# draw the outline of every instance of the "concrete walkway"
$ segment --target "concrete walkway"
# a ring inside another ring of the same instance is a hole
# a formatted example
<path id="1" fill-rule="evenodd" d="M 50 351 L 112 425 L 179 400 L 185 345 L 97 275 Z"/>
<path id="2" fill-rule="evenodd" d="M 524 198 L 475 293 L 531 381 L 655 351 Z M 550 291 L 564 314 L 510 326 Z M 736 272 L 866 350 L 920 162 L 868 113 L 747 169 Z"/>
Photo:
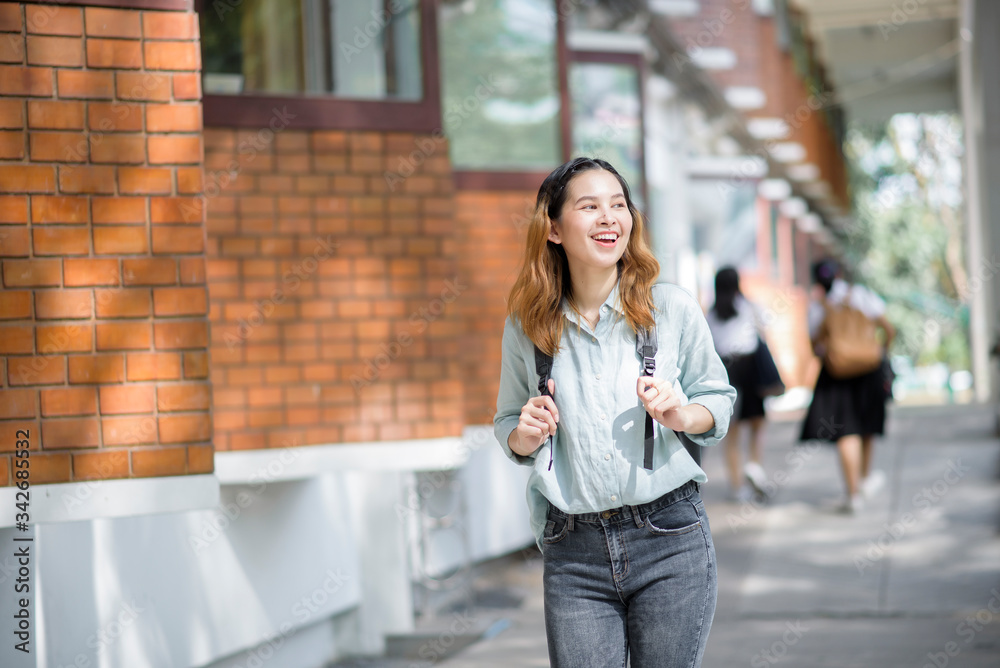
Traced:
<path id="1" fill-rule="evenodd" d="M 775 484 L 775 495 L 768 505 L 726 503 L 721 451 L 710 451 L 704 462 L 712 482 L 703 489 L 719 558 L 720 600 L 703 667 L 710 668 L 785 666 L 850 668 L 998 668 L 1000 661 L 1000 444 L 993 434 L 993 416 L 988 408 L 971 406 L 892 408 L 885 439 L 876 448 L 876 467 L 886 472 L 886 485 L 857 517 L 838 514 L 832 508 L 842 484 L 833 448 L 792 446 L 800 424 L 794 420 L 769 423 L 765 467 Z M 491 610 L 490 635 L 436 665 L 446 668 L 491 668 L 548 665 L 542 609 L 540 558 L 528 549 L 476 584 L 485 590 L 505 589 L 513 600 L 523 597 L 520 607 Z"/>

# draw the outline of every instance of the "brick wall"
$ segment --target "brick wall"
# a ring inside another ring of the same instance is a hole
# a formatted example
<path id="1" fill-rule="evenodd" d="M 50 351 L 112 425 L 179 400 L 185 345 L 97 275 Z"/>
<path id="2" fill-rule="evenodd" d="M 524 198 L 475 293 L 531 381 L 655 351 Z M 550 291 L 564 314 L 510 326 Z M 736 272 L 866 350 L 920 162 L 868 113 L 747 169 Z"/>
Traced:
<path id="1" fill-rule="evenodd" d="M 491 424 L 495 413 L 501 361 L 501 344 L 507 298 L 522 261 L 527 225 L 532 215 L 536 192 L 499 192 L 461 191 L 454 197 L 460 245 L 459 263 L 461 276 L 469 286 L 469 297 L 460 303 L 461 314 L 468 327 L 463 357 L 467 422 L 474 425 Z"/>
<path id="2" fill-rule="evenodd" d="M 0 249 L 3 289 L 0 293 L 0 484 L 10 484 L 10 457 L 18 428 L 31 430 L 31 478 L 34 483 L 204 473 L 213 471 L 208 383 L 208 336 L 202 205 L 202 154 L 198 27 L 194 13 L 141 11 L 0 3 Z"/>
<path id="3" fill-rule="evenodd" d="M 463 325 L 456 306 L 470 298 L 458 274 L 451 171 L 445 144 L 429 136 L 404 133 L 292 131 L 278 111 L 266 128 L 244 130 L 209 128 L 205 135 L 212 376 L 216 448 L 228 450 L 461 435 L 464 421 L 460 344 Z"/>

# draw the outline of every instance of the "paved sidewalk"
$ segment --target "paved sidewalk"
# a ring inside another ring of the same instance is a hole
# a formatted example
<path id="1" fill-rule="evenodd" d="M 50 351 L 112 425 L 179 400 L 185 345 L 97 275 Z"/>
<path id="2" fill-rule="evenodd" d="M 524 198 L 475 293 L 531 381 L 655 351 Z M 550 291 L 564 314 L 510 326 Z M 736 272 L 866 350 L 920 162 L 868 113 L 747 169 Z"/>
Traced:
<path id="1" fill-rule="evenodd" d="M 711 480 L 703 490 L 719 559 L 719 603 L 703 668 L 791 666 L 798 668 L 998 668 L 1000 662 L 1000 441 L 993 436 L 993 418 L 989 408 L 974 406 L 892 407 L 886 437 L 876 448 L 876 467 L 886 472 L 886 484 L 856 517 L 836 513 L 832 507 L 843 489 L 834 448 L 823 446 L 793 446 L 800 423 L 796 420 L 769 423 L 765 465 L 776 492 L 768 505 L 727 503 L 721 450 L 708 451 L 704 464 Z M 535 549 L 509 556 L 475 585 L 482 592 L 505 592 L 509 607 L 474 608 L 470 613 L 487 636 L 434 665 L 444 668 L 497 668 L 547 666 L 541 591 L 541 562 Z M 416 668 L 430 663 L 411 660 L 363 665 Z"/>

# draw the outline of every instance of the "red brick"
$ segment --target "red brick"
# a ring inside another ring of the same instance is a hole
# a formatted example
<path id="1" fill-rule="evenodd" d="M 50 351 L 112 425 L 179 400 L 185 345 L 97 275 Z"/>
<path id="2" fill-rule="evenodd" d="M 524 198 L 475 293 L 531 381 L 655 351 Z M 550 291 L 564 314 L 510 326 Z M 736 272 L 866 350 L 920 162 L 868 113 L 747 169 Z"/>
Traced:
<path id="1" fill-rule="evenodd" d="M 145 227 L 137 226 L 110 226 L 106 227 L 95 228 L 93 232 L 94 248 L 94 254 L 101 255 L 139 254 L 148 252 L 148 239 Z"/>
<path id="2" fill-rule="evenodd" d="M 0 196 L 0 224 L 21 224 L 26 223 L 28 219 L 27 208 L 27 197 L 22 195 L 20 196 Z M 40 199 L 42 196 L 38 196 L 34 199 Z"/>
<path id="3" fill-rule="evenodd" d="M 110 194 L 114 193 L 114 168 L 109 166 L 61 166 L 59 172 L 59 182 L 60 190 L 65 193 L 77 193 Z"/>
<path id="4" fill-rule="evenodd" d="M 65 67 L 82 67 L 84 63 L 83 52 L 83 40 L 76 37 L 56 37 L 27 35 L 27 60 L 29 65 L 35 65 Z"/>
<path id="5" fill-rule="evenodd" d="M 81 9 L 75 8 L 49 6 L 25 5 L 25 11 L 26 25 L 28 33 L 55 35 L 80 36 L 83 30 L 82 13 Z"/>
<path id="6" fill-rule="evenodd" d="M 34 350 L 34 331 L 32 326 L 28 325 L 0 325 L 0 353 L 7 354 L 31 354 Z"/>
<path id="7" fill-rule="evenodd" d="M 72 355 L 68 357 L 69 383 L 74 384 L 117 383 L 125 381 L 124 360 L 121 354 L 105 354 L 103 355 Z"/>
<path id="8" fill-rule="evenodd" d="M 90 290 L 84 289 L 57 289 L 55 290 L 39 290 L 35 292 L 35 313 L 37 319 L 69 319 L 90 318 L 92 314 L 92 308 Z"/>
<path id="9" fill-rule="evenodd" d="M 189 257 L 187 258 L 181 258 L 179 267 L 180 281 L 182 285 L 201 285 L 206 282 L 205 259 L 200 257 L 194 258 Z"/>
<path id="10" fill-rule="evenodd" d="M 96 415 L 96 387 L 71 387 L 63 388 L 42 389 L 40 393 L 41 413 L 42 417 L 63 416 Z"/>
<path id="11" fill-rule="evenodd" d="M 0 32 L 22 32 L 22 20 L 21 7 L 20 3 L 8 2 L 0 3 Z"/>
<path id="12" fill-rule="evenodd" d="M 163 380 L 176 380 L 180 378 L 180 355 L 176 353 L 127 353 L 128 381 Z"/>
<path id="13" fill-rule="evenodd" d="M 207 323 L 203 321 L 192 321 L 176 322 L 168 321 L 154 323 L 154 339 L 155 345 L 158 350 L 194 349 L 207 347 L 208 343 Z"/>
<path id="14" fill-rule="evenodd" d="M 123 194 L 168 194 L 172 191 L 173 183 L 172 174 L 170 168 L 126 167 L 120 167 L 119 172 L 119 191 Z"/>
<path id="15" fill-rule="evenodd" d="M 48 100 L 28 100 L 28 124 L 31 129 L 83 130 L 84 125 L 84 104 L 80 102 L 75 102 Z"/>
<path id="16" fill-rule="evenodd" d="M 86 48 L 87 66 L 91 68 L 141 69 L 143 62 L 142 46 L 138 40 L 104 39 L 91 38 L 87 40 Z"/>
<path id="17" fill-rule="evenodd" d="M 171 89 L 171 80 L 169 75 L 145 73 L 117 72 L 115 82 L 118 97 L 122 99 L 166 102 L 170 99 Z"/>
<path id="18" fill-rule="evenodd" d="M 91 156 L 92 162 L 99 163 L 132 164 L 142 164 L 146 161 L 144 136 L 139 135 L 93 134 L 90 137 Z"/>
<path id="19" fill-rule="evenodd" d="M 88 144 L 86 135 L 82 133 L 58 132 L 31 132 L 30 137 L 30 153 L 32 161 L 39 162 L 87 162 L 88 156 Z"/>
<path id="20" fill-rule="evenodd" d="M 133 383 L 122 385 L 107 385 L 100 387 L 99 393 L 100 399 L 100 410 L 102 414 L 125 414 L 152 413 L 155 403 L 155 388 L 150 385 L 137 385 Z"/>
<path id="21" fill-rule="evenodd" d="M 153 292 L 154 316 L 200 315 L 207 313 L 207 296 L 205 287 L 192 287 L 190 288 L 155 288 Z"/>
<path id="22" fill-rule="evenodd" d="M 93 219 L 95 224 L 145 223 L 147 218 L 146 213 L 147 199 L 140 197 L 94 197 L 92 201 Z M 131 171 L 138 168 L 124 168 L 119 168 L 119 187 L 121 188 L 123 173 Z"/>
<path id="23" fill-rule="evenodd" d="M 69 255 L 88 255 L 90 251 L 90 236 L 86 228 L 76 227 L 47 227 L 32 230 L 32 241 L 34 256 L 58 255 L 62 256 Z"/>
<path id="24" fill-rule="evenodd" d="M 58 454 L 37 454 L 31 456 L 30 478 L 31 484 L 61 483 L 71 481 L 71 458 L 69 453 L 60 453 Z"/>
<path id="25" fill-rule="evenodd" d="M 211 473 L 214 471 L 214 447 L 211 445 L 192 445 L 187 447 L 188 465 L 188 474 Z"/>
<path id="26" fill-rule="evenodd" d="M 21 418 L 32 418 L 36 416 L 36 391 L 32 389 L 0 389 L 0 419 Z"/>
<path id="27" fill-rule="evenodd" d="M 35 259 L 31 260 L 3 260 L 3 281 L 5 287 L 26 287 L 59 286 L 62 281 L 62 274 L 61 261 L 56 259 Z"/>
<path id="28" fill-rule="evenodd" d="M 202 128 L 202 109 L 200 104 L 172 104 L 170 105 L 150 105 L 146 107 L 146 132 L 199 132 Z"/>
<path id="29" fill-rule="evenodd" d="M 19 64 L 23 64 L 25 60 L 25 40 L 19 35 L 4 35 L 3 39 L 0 39 L 0 62 L 4 63 Z"/>
<path id="30" fill-rule="evenodd" d="M 160 443 L 168 443 L 201 442 L 211 440 L 211 420 L 208 414 L 196 414 L 194 415 L 166 416 L 159 418 Z"/>
<path id="31" fill-rule="evenodd" d="M 75 418 L 71 419 L 48 419 L 42 421 L 42 446 L 47 450 L 80 447 L 91 447 L 100 445 L 99 424 L 97 418 Z"/>
<path id="32" fill-rule="evenodd" d="M 202 96 L 201 93 L 201 83 L 200 76 L 195 73 L 173 74 L 173 88 L 175 100 L 200 100 Z"/>
<path id="33" fill-rule="evenodd" d="M 209 377 L 208 356 L 206 352 L 185 352 L 183 355 L 183 371 L 185 379 L 204 379 Z"/>
<path id="34" fill-rule="evenodd" d="M 196 13 L 168 12 L 160 12 L 148 11 L 143 13 L 142 20 L 143 38 L 156 40 L 165 39 L 188 40 L 198 39 L 199 35 Z"/>
<path id="35" fill-rule="evenodd" d="M 60 98 L 105 99 L 113 99 L 115 92 L 115 81 L 112 72 L 59 69 L 57 73 L 57 84 Z"/>
<path id="36" fill-rule="evenodd" d="M 4 99 L 0 101 L 0 128 L 5 128 L 20 129 L 24 127 L 24 104 L 23 100 L 15 99 Z"/>
<path id="37" fill-rule="evenodd" d="M 95 8 L 87 7 L 85 11 L 85 18 L 86 32 L 88 36 L 127 38 L 137 38 L 141 37 L 140 12 L 129 10 Z"/>
<path id="38" fill-rule="evenodd" d="M 200 135 L 182 135 L 154 136 L 147 137 L 149 164 L 198 164 L 202 162 L 202 148 Z"/>
<path id="39" fill-rule="evenodd" d="M 53 87 L 52 68 L 43 67 L 0 66 L 0 95 L 51 97 L 54 91 Z"/>
<path id="40" fill-rule="evenodd" d="M 152 229 L 152 249 L 154 254 L 179 254 L 202 253 L 205 249 L 204 228 L 200 226 L 157 226 Z"/>
<path id="41" fill-rule="evenodd" d="M 13 385 L 33 385 L 62 384 L 66 382 L 66 364 L 64 356 L 48 356 L 22 357 L 8 357 L 8 384 Z"/>
<path id="42" fill-rule="evenodd" d="M 0 319 L 26 319 L 31 317 L 31 292 L 22 290 L 6 290 L 0 292 Z"/>
<path id="43" fill-rule="evenodd" d="M 177 175 L 177 192 L 180 194 L 199 194 L 203 192 L 204 188 L 203 175 L 204 173 L 202 167 L 179 167 L 176 169 Z"/>
<path id="44" fill-rule="evenodd" d="M 93 329 L 89 323 L 85 325 L 78 324 L 70 325 L 40 325 L 36 327 L 36 344 L 39 354 L 48 355 L 57 353 L 78 352 L 90 352 L 93 348 Z"/>
<path id="45" fill-rule="evenodd" d="M 185 447 L 175 447 L 171 448 L 158 448 L 134 450 L 130 453 L 132 460 L 132 472 L 135 477 L 158 477 L 184 474 L 186 470 L 186 455 L 187 451 Z"/>
<path id="46" fill-rule="evenodd" d="M 98 318 L 122 318 L 145 317 L 150 314 L 150 290 L 141 288 L 116 288 L 112 289 L 95 289 L 96 314 Z"/>
<path id="47" fill-rule="evenodd" d="M 171 223 L 194 224 L 200 224 L 204 219 L 204 197 L 152 197 L 150 201 L 150 218 L 152 223 L 157 224 Z"/>
<path id="48" fill-rule="evenodd" d="M 114 102 L 110 103 L 98 102 L 89 102 L 88 107 L 88 126 L 92 131 L 109 132 L 139 132 L 143 130 L 143 105 L 136 103 Z"/>
<path id="49" fill-rule="evenodd" d="M 119 285 L 119 278 L 118 259 L 67 259 L 63 260 L 64 274 L 64 280 L 66 287 L 78 286 Z"/>
<path id="50" fill-rule="evenodd" d="M 175 260 L 164 258 L 151 258 L 149 259 L 126 259 L 122 260 L 123 268 L 124 285 L 172 285 L 177 283 L 177 264 Z"/>
<path id="51" fill-rule="evenodd" d="M 118 449 L 110 451 L 74 453 L 72 457 L 73 480 L 102 480 L 124 478 L 129 477 L 130 471 L 129 453 L 127 449 Z"/>
<path id="52" fill-rule="evenodd" d="M 105 445 L 135 445 L 157 443 L 157 430 L 156 419 L 152 416 L 142 416 L 140 417 L 105 417 L 101 419 L 101 429 Z"/>
<path id="53" fill-rule="evenodd" d="M 31 253 L 31 245 L 27 227 L 9 227 L 0 232 L 0 257 L 28 257 Z"/>
<path id="54" fill-rule="evenodd" d="M 85 223 L 89 221 L 89 203 L 87 197 L 45 196 L 34 196 L 32 200 L 32 222 L 36 224 L 46 224 L 50 223 L 69 224 Z"/>
<path id="55" fill-rule="evenodd" d="M 50 166 L 24 165 L 6 165 L 0 165 L 0 192 L 17 193 L 51 193 L 55 191 L 56 180 L 55 175 L 55 168 Z"/>
<path id="56" fill-rule="evenodd" d="M 26 154 L 25 147 L 25 133 L 20 131 L 14 131 L 10 132 L 0 132 L 0 159 L 9 160 L 20 160 L 24 158 Z"/>
<path id="57" fill-rule="evenodd" d="M 201 69 L 199 42 L 189 41 L 145 41 L 143 45 L 145 68 L 149 70 L 185 70 L 196 71 Z"/>
<path id="58" fill-rule="evenodd" d="M 208 384 L 173 384 L 171 385 L 162 385 L 157 388 L 157 407 L 160 412 L 167 412 L 201 410 L 208 410 L 210 406 L 210 392 Z"/>
<path id="59" fill-rule="evenodd" d="M 151 341 L 149 322 L 115 322 L 113 323 L 102 323 L 96 325 L 96 346 L 98 351 L 125 350 L 149 350 Z"/>

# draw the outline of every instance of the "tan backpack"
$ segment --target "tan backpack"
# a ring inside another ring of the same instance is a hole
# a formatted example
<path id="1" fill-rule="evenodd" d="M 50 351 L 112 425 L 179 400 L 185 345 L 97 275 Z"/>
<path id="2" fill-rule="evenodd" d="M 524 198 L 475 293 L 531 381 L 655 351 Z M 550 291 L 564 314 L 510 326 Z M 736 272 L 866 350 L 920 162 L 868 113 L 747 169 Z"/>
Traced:
<path id="1" fill-rule="evenodd" d="M 875 322 L 849 303 L 853 287 L 848 292 L 841 304 L 832 304 L 828 301 L 824 302 L 825 317 L 820 330 L 819 340 L 825 345 L 824 365 L 833 377 L 843 379 L 858 377 L 875 370 L 880 366 L 883 354 L 882 347 L 877 338 Z"/>

